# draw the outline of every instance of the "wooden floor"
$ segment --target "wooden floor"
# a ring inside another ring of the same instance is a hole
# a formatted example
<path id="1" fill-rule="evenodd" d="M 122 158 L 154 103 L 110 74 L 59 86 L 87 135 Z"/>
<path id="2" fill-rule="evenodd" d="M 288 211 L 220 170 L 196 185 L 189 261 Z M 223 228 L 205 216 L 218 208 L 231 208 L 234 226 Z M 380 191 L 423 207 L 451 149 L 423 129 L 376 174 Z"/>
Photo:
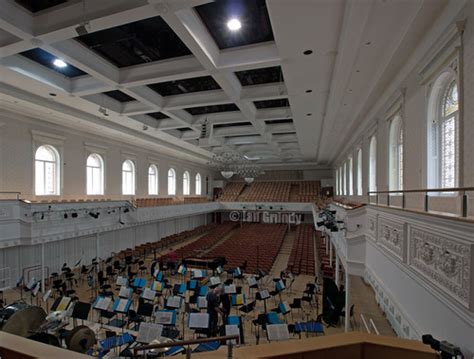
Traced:
<path id="1" fill-rule="evenodd" d="M 355 303 L 355 312 L 352 330 L 358 331 L 360 327 L 360 313 L 364 315 L 367 320 L 372 319 L 381 334 L 394 336 L 394 333 L 375 300 L 374 294 L 370 286 L 366 285 L 360 277 L 351 277 L 351 286 L 350 291 L 351 303 Z M 286 234 L 279 254 L 274 263 L 271 274 L 267 277 L 265 285 L 273 290 L 272 277 L 279 277 L 280 271 L 285 270 L 295 236 L 294 230 Z M 298 321 L 314 320 L 322 309 L 320 304 L 311 306 L 304 302 L 302 310 L 294 311 L 283 318 L 286 322 L 291 323 Z M 302 296 L 307 283 L 314 281 L 314 277 L 306 275 L 298 275 L 291 287 L 282 293 L 282 301 L 292 302 L 293 298 Z M 250 320 L 257 318 L 257 313 L 264 313 L 264 308 L 262 302 L 258 302 L 257 307 L 253 313 L 244 317 L 244 335 L 245 345 L 251 345 L 256 344 L 256 332 Z M 103 327 L 93 323 L 99 321 L 97 312 L 92 309 L 89 318 L 91 322 L 85 324 L 90 326 L 96 332 L 99 339 L 103 339 L 105 335 L 105 329 L 121 332 L 121 329 L 107 326 Z M 81 301 L 88 302 L 92 301 L 95 297 L 84 280 L 76 287 L 76 293 Z M 8 304 L 20 298 L 18 290 L 9 290 L 4 293 L 4 298 Z M 345 332 L 343 326 L 334 328 L 325 328 L 326 335 Z M 178 275 L 168 277 L 173 285 L 189 279 Z M 184 314 L 179 314 L 177 322 L 177 328 L 182 331 L 185 321 Z M 184 339 L 193 339 L 193 332 L 184 325 Z M 276 300 L 271 299 L 267 301 L 268 311 L 279 305 Z M 201 234 L 173 247 L 178 248 L 205 235 Z M 46 310 L 46 304 L 39 299 L 33 299 L 33 304 L 43 306 Z M 145 259 L 148 268 L 153 258 L 152 254 Z M 24 298 L 30 304 L 30 295 L 24 293 Z M 237 308 L 233 308 L 231 314 L 240 315 Z M 261 334 L 260 343 L 267 343 L 266 338 Z M 249 300 L 254 294 L 244 290 Z M 232 232 L 221 240 L 225 240 L 235 232 Z M 157 305 L 163 306 L 161 298 Z M 47 303 L 48 308 L 51 304 L 52 298 Z M 149 272 L 145 277 L 150 280 Z M 319 304 L 322 298 L 318 297 Z"/>

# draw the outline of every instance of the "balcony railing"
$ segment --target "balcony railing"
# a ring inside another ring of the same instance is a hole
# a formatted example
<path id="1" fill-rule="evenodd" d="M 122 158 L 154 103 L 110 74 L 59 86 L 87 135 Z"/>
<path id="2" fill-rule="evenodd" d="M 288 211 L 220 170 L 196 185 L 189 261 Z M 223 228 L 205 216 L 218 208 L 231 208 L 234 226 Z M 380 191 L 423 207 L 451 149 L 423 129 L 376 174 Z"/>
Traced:
<path id="1" fill-rule="evenodd" d="M 425 189 L 398 190 L 378 191 L 370 191 L 367 193 L 368 199 L 368 204 L 374 204 L 372 201 L 372 197 L 375 197 L 375 204 L 378 205 L 381 195 L 386 195 L 386 205 L 391 206 L 391 195 L 397 195 L 402 197 L 401 208 L 406 208 L 406 194 L 413 193 L 424 193 L 424 211 L 429 213 L 429 197 L 430 199 L 429 193 L 458 193 L 458 195 L 462 197 L 461 213 L 460 216 L 467 217 L 469 212 L 469 197 L 467 192 L 474 191 L 474 187 L 456 187 L 454 188 L 447 188 Z"/>

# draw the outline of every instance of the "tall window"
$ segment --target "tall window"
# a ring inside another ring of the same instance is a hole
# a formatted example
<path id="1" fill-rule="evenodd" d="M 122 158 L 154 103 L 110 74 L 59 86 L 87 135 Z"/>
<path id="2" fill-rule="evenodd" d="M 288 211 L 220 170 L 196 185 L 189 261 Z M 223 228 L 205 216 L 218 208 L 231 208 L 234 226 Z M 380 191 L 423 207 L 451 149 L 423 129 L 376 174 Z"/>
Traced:
<path id="1" fill-rule="evenodd" d="M 170 168 L 168 172 L 168 195 L 176 195 L 176 173 L 174 169 L 172 168 Z"/>
<path id="2" fill-rule="evenodd" d="M 190 176 L 188 171 L 185 171 L 183 174 L 183 195 L 189 195 L 190 193 Z"/>
<path id="3" fill-rule="evenodd" d="M 134 163 L 130 160 L 126 160 L 123 162 L 122 169 L 122 194 L 125 195 L 134 195 L 135 193 L 135 167 Z"/>
<path id="4" fill-rule="evenodd" d="M 344 162 L 343 167 L 343 195 L 346 195 L 347 193 L 347 164 L 348 163 Z"/>
<path id="5" fill-rule="evenodd" d="M 369 191 L 375 191 L 377 190 L 376 181 L 376 146 L 377 146 L 376 142 L 376 138 L 377 137 L 373 136 L 370 141 L 369 148 Z"/>
<path id="6" fill-rule="evenodd" d="M 363 194 L 362 179 L 362 150 L 363 149 L 359 148 L 357 154 L 357 195 L 361 196 Z"/>
<path id="7" fill-rule="evenodd" d="M 53 147 L 49 145 L 45 145 L 38 148 L 35 154 L 35 195 L 59 195 L 60 174 L 59 155 L 58 151 Z"/>
<path id="8" fill-rule="evenodd" d="M 195 177 L 195 194 L 197 195 L 201 195 L 202 191 L 201 175 L 198 172 Z"/>
<path id="9" fill-rule="evenodd" d="M 403 134 L 402 121 L 400 116 L 396 115 L 391 121 L 390 125 L 389 138 L 389 190 L 403 190 Z"/>
<path id="10" fill-rule="evenodd" d="M 336 169 L 335 176 L 336 194 L 339 195 L 339 169 Z"/>
<path id="11" fill-rule="evenodd" d="M 340 166 L 339 171 L 339 194 L 342 195 L 343 195 L 343 168 L 344 167 Z"/>
<path id="12" fill-rule="evenodd" d="M 429 108 L 428 165 L 428 187 L 434 188 L 438 187 L 447 188 L 458 186 L 458 169 L 459 145 L 458 141 L 459 133 L 459 113 L 458 90 L 457 84 L 453 76 L 449 73 L 443 73 L 435 82 L 433 86 L 429 104 Z"/>
<path id="13" fill-rule="evenodd" d="M 104 195 L 104 165 L 103 160 L 101 156 L 97 154 L 92 154 L 88 156 L 86 165 L 87 169 L 87 195 Z"/>
<path id="14" fill-rule="evenodd" d="M 158 170 L 156 165 L 152 164 L 151 164 L 148 169 L 148 194 L 151 195 L 158 195 Z"/>
<path id="15" fill-rule="evenodd" d="M 350 156 L 348 162 L 348 195 L 353 195 L 353 158 L 354 157 Z"/>

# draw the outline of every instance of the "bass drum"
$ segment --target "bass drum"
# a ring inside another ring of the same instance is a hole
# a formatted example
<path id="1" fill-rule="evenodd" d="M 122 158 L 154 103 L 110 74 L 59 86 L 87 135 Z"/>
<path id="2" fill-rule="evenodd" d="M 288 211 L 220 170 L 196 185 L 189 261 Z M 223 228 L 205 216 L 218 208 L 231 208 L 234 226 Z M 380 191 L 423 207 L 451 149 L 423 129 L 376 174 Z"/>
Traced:
<path id="1" fill-rule="evenodd" d="M 1 330 L 8 333 L 24 337 L 28 337 L 36 333 L 46 318 L 46 313 L 41 307 L 31 306 L 25 303 L 15 303 L 4 308 L 0 313 L 0 320 Z"/>
<path id="2" fill-rule="evenodd" d="M 68 349 L 76 352 L 85 353 L 96 343 L 95 333 L 89 327 L 85 326 L 79 326 L 70 331 L 65 340 L 66 341 L 66 345 Z"/>

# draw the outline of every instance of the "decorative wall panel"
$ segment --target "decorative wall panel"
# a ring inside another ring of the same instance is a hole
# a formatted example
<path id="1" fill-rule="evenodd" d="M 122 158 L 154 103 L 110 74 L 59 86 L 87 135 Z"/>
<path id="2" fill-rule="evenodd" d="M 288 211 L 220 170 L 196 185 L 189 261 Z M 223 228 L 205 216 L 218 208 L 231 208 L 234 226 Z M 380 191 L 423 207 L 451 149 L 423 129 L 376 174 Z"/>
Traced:
<path id="1" fill-rule="evenodd" d="M 401 260 L 404 260 L 405 245 L 404 226 L 402 222 L 394 221 L 383 217 L 379 217 L 378 224 L 378 240 L 379 244 L 389 251 Z"/>

